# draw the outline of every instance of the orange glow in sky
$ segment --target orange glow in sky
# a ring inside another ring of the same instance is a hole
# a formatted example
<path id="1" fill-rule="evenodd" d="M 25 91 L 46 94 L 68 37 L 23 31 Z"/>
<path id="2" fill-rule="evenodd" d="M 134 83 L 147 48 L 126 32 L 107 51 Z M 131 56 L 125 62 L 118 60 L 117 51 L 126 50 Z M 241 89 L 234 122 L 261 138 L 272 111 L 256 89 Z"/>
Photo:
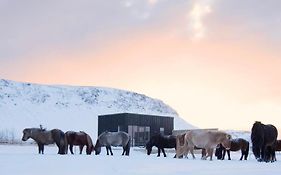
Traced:
<path id="1" fill-rule="evenodd" d="M 148 0 L 147 9 L 143 9 L 134 1 L 126 1 L 125 6 L 130 14 L 137 15 L 133 21 L 139 20 L 137 27 L 133 26 L 116 29 L 102 26 L 96 38 L 92 34 L 80 40 L 63 41 L 66 45 L 72 42 L 72 46 L 57 45 L 46 49 L 32 51 L 27 54 L 20 54 L 14 62 L 6 60 L 5 64 L 0 67 L 0 76 L 7 79 L 47 84 L 62 84 L 90 86 L 103 86 L 129 90 L 144 94 L 154 98 L 160 99 L 172 107 L 188 122 L 201 128 L 212 128 L 249 130 L 256 120 L 274 124 L 281 129 L 281 52 L 276 47 L 276 41 L 271 41 L 266 33 L 261 32 L 245 22 L 234 21 L 232 14 L 225 20 L 216 17 L 220 6 L 212 1 L 191 1 L 175 18 L 172 14 L 180 8 L 177 4 L 170 6 L 170 10 L 165 10 L 164 19 L 159 19 L 163 12 L 156 14 L 158 6 L 164 2 Z M 154 14 L 157 20 L 148 24 L 143 20 L 154 19 Z M 129 20 L 128 24 L 134 23 Z"/>

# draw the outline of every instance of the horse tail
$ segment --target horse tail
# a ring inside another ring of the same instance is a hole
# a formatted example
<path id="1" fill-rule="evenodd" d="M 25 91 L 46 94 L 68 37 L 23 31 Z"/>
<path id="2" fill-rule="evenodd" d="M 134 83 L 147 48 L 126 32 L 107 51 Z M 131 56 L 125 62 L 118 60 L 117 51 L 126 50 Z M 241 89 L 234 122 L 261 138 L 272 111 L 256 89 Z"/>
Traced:
<path id="1" fill-rule="evenodd" d="M 129 137 L 128 141 L 125 147 L 127 157 L 128 155 L 129 157 L 130 148 L 131 142 L 131 138 Z"/>
<path id="2" fill-rule="evenodd" d="M 245 159 L 246 161 L 249 153 L 249 149 L 250 145 L 249 147 L 249 142 L 247 142 L 247 145 L 245 153 Z"/>
<path id="3" fill-rule="evenodd" d="M 68 154 L 68 142 L 67 137 L 64 133 L 64 150 L 65 154 Z"/>
<path id="4" fill-rule="evenodd" d="M 93 143 L 91 137 L 87 134 L 86 133 L 87 143 L 87 154 L 91 154 L 91 153 L 93 150 Z"/>
<path id="5" fill-rule="evenodd" d="M 59 140 L 60 152 L 59 154 L 67 154 L 67 138 L 65 133 L 61 131 L 60 134 Z"/>
<path id="6" fill-rule="evenodd" d="M 66 144 L 65 146 L 66 142 L 65 141 L 66 137 L 64 132 L 58 129 L 54 129 L 52 130 L 51 131 L 51 135 L 53 139 L 53 140 L 56 144 L 59 149 L 58 154 L 66 154 L 65 150 Z"/>

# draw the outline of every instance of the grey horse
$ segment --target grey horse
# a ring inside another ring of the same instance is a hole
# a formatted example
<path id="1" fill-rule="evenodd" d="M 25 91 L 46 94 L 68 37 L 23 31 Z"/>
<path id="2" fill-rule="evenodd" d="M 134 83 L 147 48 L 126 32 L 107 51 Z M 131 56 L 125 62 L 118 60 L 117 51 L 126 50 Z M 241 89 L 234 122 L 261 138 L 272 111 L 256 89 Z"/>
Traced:
<path id="1" fill-rule="evenodd" d="M 106 147 L 107 155 L 109 155 L 109 152 L 107 151 L 110 151 L 110 154 L 113 155 L 111 148 L 111 146 L 121 146 L 123 147 L 123 151 L 122 155 L 126 155 L 129 156 L 130 148 L 130 137 L 128 133 L 122 131 L 116 132 L 108 132 L 106 131 L 99 135 L 94 148 L 95 152 L 96 155 L 100 154 L 101 150 L 101 147 L 105 146 Z"/>
<path id="2" fill-rule="evenodd" d="M 23 134 L 22 141 L 26 141 L 30 138 L 32 138 L 38 145 L 39 154 L 44 154 L 44 145 L 46 145 L 56 143 L 59 149 L 58 154 L 66 154 L 67 152 L 67 141 L 64 132 L 58 129 L 47 130 L 40 128 L 26 128 L 23 130 Z"/>

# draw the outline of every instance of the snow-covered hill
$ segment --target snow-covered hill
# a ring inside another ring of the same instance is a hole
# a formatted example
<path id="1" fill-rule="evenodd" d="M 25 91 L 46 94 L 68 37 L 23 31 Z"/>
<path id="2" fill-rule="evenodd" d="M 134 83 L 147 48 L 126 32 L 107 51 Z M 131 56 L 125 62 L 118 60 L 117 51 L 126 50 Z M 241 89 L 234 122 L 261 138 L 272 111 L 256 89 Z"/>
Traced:
<path id="1" fill-rule="evenodd" d="M 168 116 L 174 117 L 175 129 L 193 128 L 193 126 L 187 123 L 181 118 L 178 115 L 176 111 L 161 101 L 146 96 L 141 94 L 120 90 L 107 88 L 91 87 L 59 86 L 51 86 L 26 83 L 22 83 L 1 79 L 0 82 L 0 139 L 19 139 L 22 134 L 22 129 L 26 127 L 37 127 L 41 124 L 49 129 L 54 128 L 59 128 L 63 130 L 84 130 L 94 137 L 96 137 L 97 131 L 97 123 L 98 115 L 106 114 L 127 112 L 145 114 Z"/>

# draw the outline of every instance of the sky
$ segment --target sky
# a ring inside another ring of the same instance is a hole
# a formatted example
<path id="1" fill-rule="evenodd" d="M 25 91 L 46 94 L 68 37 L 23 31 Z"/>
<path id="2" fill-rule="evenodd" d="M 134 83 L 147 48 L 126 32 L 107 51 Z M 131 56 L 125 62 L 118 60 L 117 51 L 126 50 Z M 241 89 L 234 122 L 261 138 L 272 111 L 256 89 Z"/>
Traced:
<path id="1" fill-rule="evenodd" d="M 255 120 L 273 124 L 281 130 L 281 10 L 281 1 L 277 0 L 130 0 L 60 0 L 39 1 L 33 0 L 21 1 L 0 0 L 0 78 L 17 81 L 50 84 L 109 87 L 134 91 L 155 98 L 160 99 L 177 111 L 179 115 L 188 122 L 200 128 L 211 128 L 245 130 L 250 130 Z"/>

